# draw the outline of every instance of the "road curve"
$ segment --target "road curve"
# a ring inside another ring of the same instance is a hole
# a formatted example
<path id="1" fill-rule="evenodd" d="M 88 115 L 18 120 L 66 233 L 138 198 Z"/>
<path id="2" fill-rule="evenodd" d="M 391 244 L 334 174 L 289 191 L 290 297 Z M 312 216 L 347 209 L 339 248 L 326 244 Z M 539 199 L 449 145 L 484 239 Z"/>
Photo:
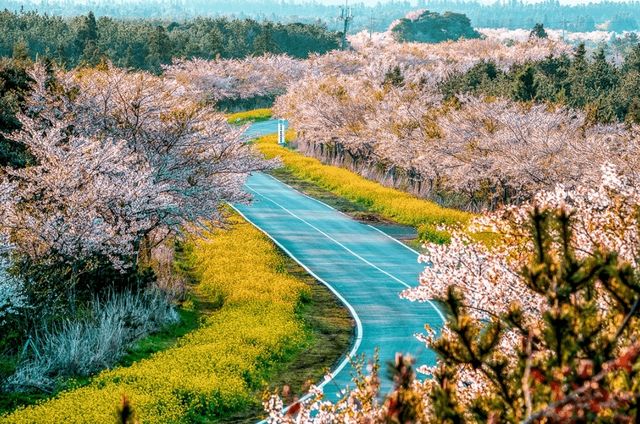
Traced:
<path id="1" fill-rule="evenodd" d="M 445 317 L 433 303 L 413 303 L 398 297 L 401 291 L 417 284 L 419 275 L 425 265 L 417 263 L 417 253 L 401 243 L 375 228 L 356 221 L 325 204 L 307 196 L 266 174 L 256 173 L 247 180 L 246 188 L 255 198 L 250 205 L 234 205 L 235 209 L 254 225 L 266 234 L 289 255 L 315 277 L 330 288 L 349 309 L 357 324 L 357 332 L 351 351 L 333 372 L 331 381 L 325 382 L 323 387 L 328 400 L 336 400 L 340 390 L 350 384 L 352 370 L 348 359 L 355 354 L 372 357 L 377 348 L 382 363 L 392 360 L 397 352 L 409 352 L 416 358 L 418 364 L 435 364 L 435 355 L 414 338 L 414 334 L 423 331 L 425 323 L 437 329 L 442 326 Z M 252 128 L 251 136 L 273 132 L 274 125 L 271 121 Z M 391 385 L 383 371 L 383 390 L 388 390 Z"/>

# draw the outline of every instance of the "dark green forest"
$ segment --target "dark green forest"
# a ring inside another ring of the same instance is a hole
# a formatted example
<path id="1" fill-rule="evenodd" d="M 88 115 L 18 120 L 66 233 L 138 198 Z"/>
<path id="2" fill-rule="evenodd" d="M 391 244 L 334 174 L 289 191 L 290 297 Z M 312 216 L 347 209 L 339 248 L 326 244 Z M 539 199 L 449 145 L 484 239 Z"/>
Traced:
<path id="1" fill-rule="evenodd" d="M 27 95 L 30 86 L 30 82 L 27 73 L 27 69 L 31 64 L 28 58 L 13 58 L 15 59 L 4 58 L 0 59 L 0 166 L 5 166 L 9 164 L 16 166 L 24 166 L 27 162 L 27 157 L 26 153 L 22 147 L 8 140 L 5 135 L 20 128 L 16 114 L 20 111 L 24 104 L 25 95 Z"/>
<path id="2" fill-rule="evenodd" d="M 175 58 L 240 58 L 268 53 L 280 54 L 284 53 L 297 58 L 305 58 L 311 53 L 323 53 L 338 47 L 340 34 L 327 30 L 323 24 L 311 24 L 259 22 L 250 19 L 198 18 L 178 22 L 165 20 L 97 18 L 92 14 L 69 18 L 29 12 L 14 13 L 6 10 L 0 13 L 0 56 L 46 57 L 67 68 L 95 65 L 105 60 L 112 61 L 115 66 L 160 72 L 162 64 L 168 64 Z"/>

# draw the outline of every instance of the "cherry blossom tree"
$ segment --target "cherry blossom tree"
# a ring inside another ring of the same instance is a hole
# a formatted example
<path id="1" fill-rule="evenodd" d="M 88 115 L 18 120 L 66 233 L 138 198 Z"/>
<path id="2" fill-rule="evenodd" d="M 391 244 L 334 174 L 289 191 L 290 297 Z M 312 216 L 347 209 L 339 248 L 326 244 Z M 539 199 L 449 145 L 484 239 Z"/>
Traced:
<path id="1" fill-rule="evenodd" d="M 244 201 L 248 198 L 242 187 L 245 178 L 252 171 L 264 169 L 267 165 L 246 142 L 243 128 L 237 128 L 227 124 L 225 117 L 211 106 L 203 104 L 170 79 L 159 78 L 147 73 L 131 73 L 124 70 L 110 68 L 106 70 L 81 71 L 73 77 L 81 94 L 76 101 L 78 116 L 82 121 L 82 128 L 90 134 L 106 135 L 125 140 L 131 149 L 144 157 L 152 170 L 154 183 L 166 185 L 165 194 L 171 197 L 172 209 L 165 212 L 162 224 L 174 228 L 188 222 L 193 223 L 216 216 L 217 205 L 225 201 Z"/>
<path id="2" fill-rule="evenodd" d="M 283 94 L 290 83 L 301 77 L 307 66 L 305 61 L 294 59 L 284 55 L 265 55 L 241 59 L 227 59 L 209 60 L 197 59 L 178 61 L 164 69 L 166 76 L 191 93 L 194 98 L 211 102 L 217 102 L 229 99 L 245 99 L 264 96 L 272 96 Z"/>
<path id="3" fill-rule="evenodd" d="M 304 76 L 290 84 L 287 93 L 277 99 L 274 110 L 277 114 L 288 119 L 298 133 L 298 145 L 301 151 L 330 163 L 349 167 L 365 176 L 395 187 L 407 187 L 416 193 L 451 205 L 473 209 L 526 200 L 549 181 L 553 184 L 561 181 L 554 174 L 562 171 L 552 167 L 547 173 L 543 161 L 561 156 L 554 153 L 575 140 L 577 146 L 585 136 L 573 131 L 583 122 L 582 114 L 567 110 L 548 110 L 543 106 L 527 109 L 509 101 L 489 101 L 468 97 L 459 99 L 457 105 L 442 100 L 437 86 L 453 74 L 465 72 L 481 61 L 491 61 L 504 70 L 527 61 L 567 53 L 570 49 L 564 44 L 547 40 L 533 40 L 508 46 L 494 39 L 462 41 L 438 44 L 396 43 L 383 36 L 383 40 L 360 41 L 355 52 L 336 52 L 310 58 Z M 495 127 L 477 128 L 478 119 L 501 123 Z M 518 135 L 508 132 L 520 124 L 528 126 Z M 530 166 L 517 172 L 517 163 L 524 159 Z M 511 157 L 503 157 L 504 150 L 511 154 L 514 144 L 519 148 Z M 475 148 L 485 152 L 495 152 L 495 156 L 480 156 Z M 393 71 L 402 82 L 389 83 Z M 501 131 L 495 141 L 492 132 L 497 129 Z M 565 133 L 573 134 L 573 139 L 565 140 Z M 474 131 L 455 131 L 459 127 Z M 581 169 L 580 163 L 570 169 Z M 531 148 L 532 143 L 541 150 Z"/>
<path id="4" fill-rule="evenodd" d="M 596 178 L 602 165 L 608 161 L 633 174 L 638 156 L 637 126 L 614 124 L 589 126 L 582 112 L 565 108 L 539 104 L 523 104 L 506 99 L 479 98 L 466 95 L 444 101 L 435 84 L 428 79 L 415 80 L 409 65 L 395 67 L 360 70 L 357 74 L 310 76 L 291 86 L 287 94 L 276 100 L 275 113 L 288 118 L 298 133 L 297 146 L 303 153 L 317 157 L 328 163 L 347 167 L 367 177 L 395 187 L 408 187 L 410 191 L 448 205 L 472 210 L 493 209 L 502 205 L 528 201 L 541 190 L 551 189 L 559 182 L 571 188 Z M 402 78 L 402 84 L 390 84 L 385 77 L 395 68 Z"/>
<path id="5" fill-rule="evenodd" d="M 46 279 L 41 297 L 51 295 L 48 284 L 56 285 L 56 296 L 72 296 L 76 285 L 100 284 L 98 275 L 110 276 L 100 270 L 107 266 L 127 275 L 135 270 L 150 243 L 220 218 L 218 207 L 226 201 L 243 201 L 248 198 L 241 186 L 249 173 L 268 166 L 245 141 L 242 130 L 228 126 L 224 116 L 197 101 L 181 95 L 179 88 L 171 82 L 145 73 L 132 73 L 111 68 L 62 73 L 52 76 L 42 67 L 37 66 L 31 74 L 35 86 L 26 113 L 19 115 L 22 128 L 9 136 L 26 146 L 34 159 L 34 165 L 21 169 L 3 168 L 0 183 L 4 207 L 0 214 L 0 230 L 14 246 L 12 256 L 17 263 L 18 272 L 37 285 Z"/>

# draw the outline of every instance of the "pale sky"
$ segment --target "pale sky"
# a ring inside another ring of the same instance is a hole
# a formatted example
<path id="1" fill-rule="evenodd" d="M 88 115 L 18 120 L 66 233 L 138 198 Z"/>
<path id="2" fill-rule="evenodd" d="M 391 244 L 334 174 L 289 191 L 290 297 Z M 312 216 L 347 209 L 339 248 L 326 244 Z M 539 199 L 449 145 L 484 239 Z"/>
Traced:
<path id="1" fill-rule="evenodd" d="M 570 4 L 572 5 L 579 4 L 598 3 L 602 0 L 560 0 L 560 4 Z M 391 2 L 390 0 L 384 1 L 386 0 L 349 0 L 349 3 L 353 4 L 360 3 L 364 3 L 368 5 L 374 5 L 380 2 L 382 3 Z M 340 5 L 345 3 L 345 0 L 315 0 L 315 2 L 325 4 L 332 4 Z M 496 2 L 496 0 L 468 0 L 471 1 L 475 1 L 479 3 L 483 3 L 492 4 Z M 524 3 L 539 3 L 545 0 L 524 0 Z M 615 1 L 624 2 L 629 0 L 613 0 Z M 305 0 L 298 0 L 299 2 L 303 2 Z M 415 4 L 415 1 L 410 1 Z M 427 2 L 427 8 L 428 6 L 428 0 Z M 395 0 L 398 1 L 403 1 L 401 0 Z"/>
<path id="2" fill-rule="evenodd" d="M 356 4 L 363 3 L 369 5 L 374 5 L 378 3 L 401 2 L 405 0 L 346 0 L 351 4 Z M 298 3 L 313 2 L 330 5 L 340 5 L 345 4 L 345 0 L 292 0 Z M 560 0 L 560 4 L 578 4 L 597 3 L 603 0 Z M 114 2 L 109 0 L 71 0 L 72 3 L 107 2 Z M 466 0 L 468 1 L 472 1 L 491 4 L 496 2 L 496 0 Z M 537 3 L 545 0 L 522 0 L 526 3 Z M 129 0 L 125 2 L 145 3 L 145 0 Z M 255 0 L 259 2 L 267 2 L 271 0 Z M 614 0 L 613 1 L 625 2 L 629 0 Z M 408 0 L 415 5 L 416 0 Z M 54 2 L 58 1 L 59 2 L 63 0 L 53 0 Z M 116 0 L 115 3 L 121 2 L 120 0 Z M 271 1 L 277 2 L 280 0 L 272 0 Z M 427 0 L 427 8 L 429 2 Z"/>

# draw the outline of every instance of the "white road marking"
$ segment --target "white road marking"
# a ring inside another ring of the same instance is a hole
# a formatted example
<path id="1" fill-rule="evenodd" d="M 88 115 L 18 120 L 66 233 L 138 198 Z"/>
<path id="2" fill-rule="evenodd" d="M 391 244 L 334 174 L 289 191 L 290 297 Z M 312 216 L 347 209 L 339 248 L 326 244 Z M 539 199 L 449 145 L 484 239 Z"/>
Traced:
<path id="1" fill-rule="evenodd" d="M 409 246 L 396 239 L 385 232 L 371 225 L 366 224 L 369 225 L 367 226 L 373 229 L 382 234 L 388 238 L 399 244 L 405 248 L 411 251 L 420 257 L 420 253 L 415 250 Z"/>
<path id="2" fill-rule="evenodd" d="M 350 218 L 348 215 L 332 206 L 325 203 L 318 199 L 312 197 L 306 194 L 286 183 L 276 178 L 271 175 L 264 173 L 266 174 L 263 174 L 281 184 L 282 184 L 299 193 L 303 196 L 315 202 L 320 204 L 325 207 L 330 209 L 341 214 Z"/>
<path id="3" fill-rule="evenodd" d="M 280 208 L 290 215 L 304 223 L 338 245 L 358 259 L 394 280 L 407 288 L 411 288 L 411 286 L 362 257 L 337 240 L 304 219 L 300 217 L 288 209 L 269 197 L 260 193 L 254 189 L 249 184 L 245 184 L 246 187 L 257 195 L 264 198 Z M 440 317 L 444 324 L 446 320 L 440 309 L 430 300 L 426 300 L 434 309 Z"/>

